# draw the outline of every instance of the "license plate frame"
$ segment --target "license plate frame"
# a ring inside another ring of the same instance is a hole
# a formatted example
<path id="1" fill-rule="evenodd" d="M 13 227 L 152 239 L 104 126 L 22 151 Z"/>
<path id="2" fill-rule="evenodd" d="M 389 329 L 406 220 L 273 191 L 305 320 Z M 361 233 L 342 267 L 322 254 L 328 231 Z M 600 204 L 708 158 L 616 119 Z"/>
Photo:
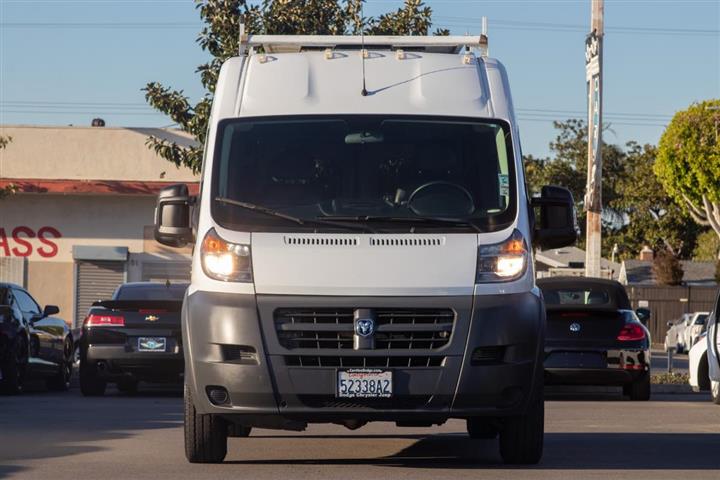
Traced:
<path id="1" fill-rule="evenodd" d="M 363 368 L 350 368 L 336 370 L 336 383 L 335 388 L 336 398 L 362 398 L 366 399 L 381 398 L 392 398 L 393 394 L 393 374 L 392 370 L 385 369 Z"/>
<path id="2" fill-rule="evenodd" d="M 137 348 L 138 352 L 154 352 L 165 353 L 167 349 L 167 337 L 139 337 L 137 341 Z"/>

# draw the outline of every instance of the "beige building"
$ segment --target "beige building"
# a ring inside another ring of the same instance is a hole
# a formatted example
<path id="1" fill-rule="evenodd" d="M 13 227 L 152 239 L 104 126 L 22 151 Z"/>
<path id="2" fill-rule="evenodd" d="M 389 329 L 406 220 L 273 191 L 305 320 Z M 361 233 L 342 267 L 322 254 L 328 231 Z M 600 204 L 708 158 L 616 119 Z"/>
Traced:
<path id="1" fill-rule="evenodd" d="M 145 146 L 148 136 L 159 136 L 183 145 L 192 145 L 192 139 L 178 131 L 158 129 L 10 126 L 0 126 L 0 136 L 12 136 L 12 142 L 0 152 L 0 188 L 13 184 L 18 192 L 0 200 L 0 281 L 9 281 L 23 285 L 43 304 L 57 304 L 61 310 L 60 317 L 77 326 L 92 302 L 109 296 L 120 283 L 127 281 L 184 281 L 189 279 L 190 252 L 164 248 L 152 239 L 152 230 L 155 196 L 162 187 L 179 182 L 191 184 L 191 192 L 197 192 L 198 179 L 190 170 L 177 168 Z"/>

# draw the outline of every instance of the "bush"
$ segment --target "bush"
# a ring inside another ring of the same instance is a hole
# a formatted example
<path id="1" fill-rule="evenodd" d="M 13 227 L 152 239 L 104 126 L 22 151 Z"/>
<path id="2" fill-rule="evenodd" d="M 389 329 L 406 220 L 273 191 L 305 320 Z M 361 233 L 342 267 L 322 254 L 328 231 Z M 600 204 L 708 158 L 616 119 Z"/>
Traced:
<path id="1" fill-rule="evenodd" d="M 660 374 L 655 374 L 651 375 L 651 384 L 672 384 L 676 385 L 681 384 L 689 384 L 689 375 L 682 373 L 664 373 Z"/>
<path id="2" fill-rule="evenodd" d="M 677 257 L 670 252 L 662 249 L 656 256 L 652 266 L 657 283 L 663 285 L 681 285 L 684 274 L 681 264 Z"/>

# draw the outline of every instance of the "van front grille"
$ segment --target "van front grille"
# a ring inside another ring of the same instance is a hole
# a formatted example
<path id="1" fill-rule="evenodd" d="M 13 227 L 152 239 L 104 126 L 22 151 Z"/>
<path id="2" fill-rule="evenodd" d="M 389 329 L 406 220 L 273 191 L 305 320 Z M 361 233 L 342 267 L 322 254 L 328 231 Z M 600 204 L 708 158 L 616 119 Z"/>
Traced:
<path id="1" fill-rule="evenodd" d="M 289 355 L 284 357 L 286 366 L 299 367 L 330 367 L 353 368 L 388 368 L 392 367 L 401 368 L 419 368 L 438 367 L 443 366 L 445 357 L 441 356 L 325 356 L 303 355 Z"/>
<path id="2" fill-rule="evenodd" d="M 450 309 L 384 309 L 375 309 L 376 331 L 374 335 L 375 343 L 375 350 L 437 350 L 448 344 L 452 334 L 455 317 L 454 311 Z M 285 349 L 346 350 L 353 350 L 353 308 L 343 309 L 279 309 L 274 312 L 275 329 L 280 343 Z"/>

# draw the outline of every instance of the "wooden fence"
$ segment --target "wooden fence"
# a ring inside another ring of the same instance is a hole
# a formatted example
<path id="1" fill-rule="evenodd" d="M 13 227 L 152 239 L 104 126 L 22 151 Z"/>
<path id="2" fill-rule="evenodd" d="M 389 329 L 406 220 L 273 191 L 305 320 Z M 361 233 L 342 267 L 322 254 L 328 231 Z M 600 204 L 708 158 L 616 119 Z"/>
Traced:
<path id="1" fill-rule="evenodd" d="M 717 287 L 711 286 L 626 286 L 633 308 L 646 305 L 651 311 L 651 317 L 648 323 L 648 328 L 651 333 L 653 344 L 663 344 L 668 328 L 666 322 L 680 318 L 681 314 L 699 311 L 711 311 L 714 307 L 718 291 Z"/>

